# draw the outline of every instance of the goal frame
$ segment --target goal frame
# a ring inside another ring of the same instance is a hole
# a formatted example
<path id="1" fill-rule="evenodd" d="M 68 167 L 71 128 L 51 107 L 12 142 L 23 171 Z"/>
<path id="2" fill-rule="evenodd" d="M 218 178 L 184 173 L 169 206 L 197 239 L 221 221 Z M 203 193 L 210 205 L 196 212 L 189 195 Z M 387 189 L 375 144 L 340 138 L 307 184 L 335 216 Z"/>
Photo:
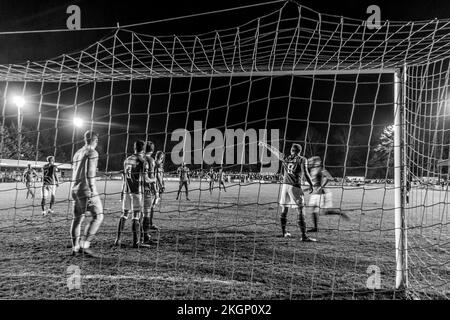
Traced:
<path id="1" fill-rule="evenodd" d="M 406 203 L 406 194 L 407 170 L 405 162 L 406 156 L 405 152 L 406 130 L 405 114 L 406 100 L 407 66 L 405 63 L 402 68 L 387 68 L 365 69 L 358 70 L 352 69 L 346 69 L 342 70 L 336 69 L 306 70 L 267 71 L 235 72 L 227 74 L 214 74 L 194 75 L 194 77 L 216 77 L 224 76 L 237 77 L 260 76 L 301 76 L 330 75 L 347 75 L 370 74 L 390 74 L 393 78 L 393 97 L 394 111 L 393 109 L 394 123 L 393 129 L 394 137 L 393 145 L 394 161 L 394 203 L 395 255 L 396 259 L 395 282 L 395 290 L 406 290 L 408 287 L 408 265 L 407 242 L 407 227 L 405 211 Z"/>
<path id="2" fill-rule="evenodd" d="M 408 288 L 408 278 L 407 227 L 405 211 L 406 203 L 406 189 L 407 173 L 405 161 L 406 157 L 405 153 L 406 149 L 404 144 L 406 140 L 405 122 L 406 92 L 407 66 L 405 63 L 402 68 L 388 68 L 368 69 L 354 70 L 355 69 L 340 70 L 327 69 L 317 70 L 268 71 L 238 72 L 229 74 L 229 76 L 255 76 L 259 75 L 264 76 L 286 76 L 307 75 L 311 76 L 318 75 L 341 75 L 374 74 L 388 74 L 393 77 L 394 91 L 393 103 L 394 107 L 393 113 L 394 119 L 394 139 L 393 143 L 394 163 L 394 201 L 395 255 L 396 259 L 395 282 L 395 290 L 404 290 Z M 203 75 L 206 76 L 220 76 L 220 73 L 215 75 Z"/>

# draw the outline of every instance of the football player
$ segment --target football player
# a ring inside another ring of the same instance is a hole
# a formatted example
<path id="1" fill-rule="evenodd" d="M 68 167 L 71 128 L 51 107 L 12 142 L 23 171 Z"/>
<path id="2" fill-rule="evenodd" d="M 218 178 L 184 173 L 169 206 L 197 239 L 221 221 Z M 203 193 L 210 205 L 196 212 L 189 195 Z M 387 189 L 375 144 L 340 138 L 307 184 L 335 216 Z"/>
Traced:
<path id="1" fill-rule="evenodd" d="M 185 187 L 186 197 L 186 201 L 190 201 L 189 197 L 188 196 L 189 193 L 188 186 L 190 183 L 190 169 L 186 166 L 187 165 L 183 162 L 179 168 L 178 166 L 177 172 L 179 176 L 179 187 L 177 195 L 176 200 L 178 200 L 182 190 L 183 186 Z"/>
<path id="2" fill-rule="evenodd" d="M 23 180 L 25 183 L 27 190 L 26 200 L 27 199 L 30 194 L 33 200 L 36 197 L 33 190 L 34 186 L 34 180 L 37 176 L 37 174 L 35 170 L 31 167 L 31 163 L 30 165 L 29 163 L 23 174 Z"/>
<path id="3" fill-rule="evenodd" d="M 314 190 L 310 197 L 309 202 L 309 206 L 312 211 L 313 223 L 314 227 L 307 231 L 312 232 L 318 232 L 318 224 L 320 209 L 324 209 L 324 214 L 329 215 L 339 215 L 348 220 L 348 216 L 344 213 L 337 210 L 333 210 L 332 193 L 328 190 L 325 187 L 332 178 L 328 171 L 323 167 L 322 162 L 320 157 L 315 156 L 308 159 L 308 167 L 310 171 L 310 174 L 313 185 Z"/>
<path id="4" fill-rule="evenodd" d="M 57 173 L 59 170 L 55 164 L 55 160 L 53 156 L 47 156 L 47 163 L 43 167 L 43 177 L 42 196 L 41 205 L 42 211 L 42 215 L 53 214 L 53 206 L 55 202 L 56 190 L 59 185 L 59 182 Z M 46 210 L 46 201 L 50 195 L 50 201 L 48 210 Z"/>
<path id="5" fill-rule="evenodd" d="M 156 154 L 155 159 L 155 164 L 156 192 L 155 197 L 153 203 L 153 207 L 155 207 L 160 202 L 162 193 L 165 191 L 164 174 L 164 168 L 165 156 L 164 152 L 160 151 L 159 150 Z"/>
<path id="6" fill-rule="evenodd" d="M 212 194 L 214 186 L 214 183 L 216 179 L 216 174 L 213 168 L 211 167 L 209 172 L 206 174 L 207 178 L 207 180 L 209 183 L 209 188 L 210 194 Z"/>
<path id="7" fill-rule="evenodd" d="M 268 145 L 260 141 L 260 145 L 269 149 L 282 163 L 284 172 L 281 192 L 280 194 L 279 203 L 282 209 L 280 220 L 283 237 L 291 237 L 291 235 L 286 229 L 287 219 L 287 215 L 289 208 L 296 208 L 298 213 L 298 223 L 301 233 L 301 241 L 308 242 L 315 242 L 316 240 L 307 236 L 306 223 L 304 209 L 304 194 L 301 185 L 302 176 L 304 175 L 310 187 L 310 192 L 314 191 L 310 175 L 307 169 L 307 159 L 301 156 L 302 147 L 298 144 L 292 144 L 289 155 L 285 156 L 275 148 Z"/>
<path id="8" fill-rule="evenodd" d="M 225 179 L 224 175 L 223 170 L 221 167 L 218 174 L 218 175 L 219 190 L 220 192 L 222 185 L 224 190 L 226 193 Z"/>
<path id="9" fill-rule="evenodd" d="M 96 149 L 98 142 L 98 135 L 92 131 L 87 131 L 84 135 L 85 146 L 78 150 L 75 154 L 73 159 L 72 188 L 71 192 L 74 202 L 73 217 L 70 230 L 72 241 L 72 255 L 76 255 L 80 253 L 90 257 L 96 257 L 90 248 L 90 245 L 102 222 L 104 217 L 103 212 L 103 208 L 96 185 L 96 174 L 99 155 Z M 81 233 L 81 226 L 87 211 L 91 212 L 91 220 L 85 229 L 83 240 L 80 239 Z"/>
<path id="10" fill-rule="evenodd" d="M 145 156 L 148 166 L 148 172 L 147 170 L 148 180 L 144 182 L 144 198 L 143 202 L 144 212 L 142 221 L 143 239 L 143 244 L 150 244 L 151 238 L 150 234 L 150 230 L 159 230 L 159 228 L 153 224 L 154 207 L 153 203 L 157 193 L 156 188 L 156 171 L 155 173 L 156 163 L 153 154 L 155 146 L 153 142 L 149 141 L 146 144 Z"/>
<path id="11" fill-rule="evenodd" d="M 140 242 L 140 224 L 142 205 L 142 197 L 145 182 L 149 183 L 148 178 L 148 164 L 145 157 L 145 142 L 141 140 L 134 141 L 134 154 L 128 157 L 124 162 L 123 198 L 122 201 L 122 215 L 119 220 L 116 239 L 114 245 L 117 246 L 121 246 L 121 237 L 124 229 L 125 223 L 128 218 L 130 211 L 132 212 L 132 223 L 133 245 L 134 248 L 143 247 L 148 247 L 148 244 L 144 244 Z"/>

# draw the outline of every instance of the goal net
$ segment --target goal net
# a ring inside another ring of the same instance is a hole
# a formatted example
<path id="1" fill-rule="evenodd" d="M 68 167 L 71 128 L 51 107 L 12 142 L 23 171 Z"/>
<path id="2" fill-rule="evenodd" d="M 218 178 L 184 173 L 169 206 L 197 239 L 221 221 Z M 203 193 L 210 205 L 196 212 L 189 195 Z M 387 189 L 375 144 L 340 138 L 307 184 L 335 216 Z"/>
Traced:
<path id="1" fill-rule="evenodd" d="M 407 192 L 407 201 L 405 205 L 407 226 L 409 285 L 414 296 L 431 298 L 435 297 L 448 298 L 449 290 L 448 276 L 449 270 L 449 198 L 449 139 L 448 118 L 450 110 L 448 102 L 448 58 L 436 62 L 413 67 L 406 73 L 405 90 L 405 112 L 404 116 L 405 134 L 405 185 Z"/>
<path id="2" fill-rule="evenodd" d="M 448 107 L 448 21 L 412 22 L 385 22 L 377 29 L 369 29 L 364 21 L 326 15 L 288 1 L 278 9 L 238 27 L 195 35 L 153 36 L 123 27 L 82 51 L 39 62 L 0 66 L 0 85 L 2 91 L 0 157 L 0 199 L 2 259 L 0 274 L 1 298 L 254 299 L 353 299 L 448 298 L 448 169 L 443 160 L 449 158 Z M 123 161 L 133 153 L 133 142 L 138 139 L 155 143 L 155 151 L 163 151 L 166 188 L 154 212 L 154 222 L 161 230 L 152 232 L 152 248 L 131 248 L 131 221 L 126 222 L 123 248 L 112 248 L 122 208 Z M 83 144 L 83 133 L 90 128 L 99 133 L 97 185 L 106 217 L 91 245 L 100 258 L 71 257 L 69 229 L 73 213 L 71 191 L 71 165 L 74 154 Z M 295 208 L 289 209 L 287 227 L 293 238 L 281 238 L 279 196 L 282 189 L 282 165 L 275 155 L 259 146 L 263 141 L 287 156 L 293 143 L 301 144 L 304 158 L 320 157 L 330 176 L 326 191 L 332 202 L 313 202 L 305 180 L 303 184 L 307 227 L 313 227 L 313 212 L 319 209 L 318 232 L 308 233 L 317 243 L 302 242 Z M 61 173 L 52 214 L 41 216 L 41 171 L 48 155 L 54 156 Z M 177 168 L 184 161 L 192 171 L 188 194 L 177 196 L 179 184 Z M 29 163 L 38 173 L 29 187 L 36 197 L 29 195 L 22 174 Z M 206 172 L 223 170 L 225 188 L 216 181 L 212 187 Z"/>

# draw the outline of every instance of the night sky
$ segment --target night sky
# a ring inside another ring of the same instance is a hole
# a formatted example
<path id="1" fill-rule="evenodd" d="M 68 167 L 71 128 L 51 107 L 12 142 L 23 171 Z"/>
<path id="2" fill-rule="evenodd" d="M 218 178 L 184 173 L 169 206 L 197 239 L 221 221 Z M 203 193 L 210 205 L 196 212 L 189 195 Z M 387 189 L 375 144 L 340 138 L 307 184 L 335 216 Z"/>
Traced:
<path id="1" fill-rule="evenodd" d="M 58 115 L 54 106 L 59 96 L 61 105 L 77 105 L 76 114 L 86 119 L 95 119 L 96 129 L 101 135 L 100 151 L 103 155 L 99 170 L 118 170 L 126 154 L 131 152 L 132 141 L 137 138 L 154 140 L 158 148 L 169 152 L 175 144 L 167 134 L 178 128 L 192 130 L 194 121 L 202 121 L 205 128 L 280 129 L 280 148 L 284 150 L 293 141 L 301 142 L 305 147 L 305 156 L 319 155 L 325 158 L 326 165 L 334 175 L 344 174 L 342 167 L 347 167 L 346 175 L 365 175 L 366 155 L 376 145 L 383 129 L 393 122 L 393 95 L 392 76 L 366 75 L 362 76 L 343 75 L 337 76 L 307 76 L 253 77 L 252 81 L 247 77 L 228 77 L 214 78 L 210 84 L 209 78 L 187 79 L 160 79 L 115 83 L 110 96 L 111 83 L 89 84 L 82 84 L 78 88 L 71 84 L 64 84 L 58 89 L 58 83 L 44 85 L 43 105 L 40 118 L 38 112 L 41 83 L 26 84 L 26 95 L 32 97 L 24 116 L 24 126 L 31 132 L 38 130 L 52 136 L 58 132 L 56 145 L 65 151 L 66 162 L 80 142 L 81 132 L 75 131 L 70 121 L 75 113 L 74 107 L 61 108 Z M 4 31 L 65 28 L 66 9 L 69 4 L 78 4 L 82 12 L 82 27 L 97 27 L 121 25 L 234 7 L 263 1 L 127 1 L 111 3 L 107 1 L 25 1 L 18 3 L 10 1 L 0 4 L 0 31 Z M 0 64 L 42 60 L 83 49 L 112 31 L 77 32 L 10 35 L 1 35 Z M 436 17 L 445 18 L 442 13 L 450 12 L 450 3 L 446 1 L 423 1 L 419 3 L 408 1 L 326 1 L 300 1 L 300 3 L 320 12 L 361 19 L 367 18 L 366 7 L 372 4 L 380 5 L 383 20 L 427 20 Z M 174 22 L 161 23 L 132 29 L 138 32 L 155 35 L 188 34 L 204 33 L 216 29 L 231 28 L 279 8 L 280 3 L 261 7 Z M 23 83 L 9 83 L 8 91 L 22 92 Z M 5 111 L 6 123 L 14 121 L 14 112 L 9 109 Z M 44 153 L 57 153 L 52 145 L 46 147 Z M 3 95 L 5 82 L 0 87 Z M 292 91 L 289 99 L 289 90 L 292 84 Z M 167 108 L 171 114 L 167 118 Z"/>

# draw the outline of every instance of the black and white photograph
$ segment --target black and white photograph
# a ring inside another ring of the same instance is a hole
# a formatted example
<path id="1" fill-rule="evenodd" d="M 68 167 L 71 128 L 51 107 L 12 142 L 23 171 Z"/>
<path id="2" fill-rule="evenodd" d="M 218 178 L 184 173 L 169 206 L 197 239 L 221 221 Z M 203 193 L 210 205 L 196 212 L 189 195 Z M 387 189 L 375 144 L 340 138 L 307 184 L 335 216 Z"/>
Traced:
<path id="1" fill-rule="evenodd" d="M 170 301 L 175 305 L 165 316 L 176 319 L 277 317 L 274 301 L 337 300 L 447 300 L 450 296 L 450 1 L 327 1 L 323 0 L 137 1 L 76 0 L 24 1 L 1 0 L 0 9 L 0 300 L 125 300 Z M 225 303 L 207 307 L 213 301 Z"/>

